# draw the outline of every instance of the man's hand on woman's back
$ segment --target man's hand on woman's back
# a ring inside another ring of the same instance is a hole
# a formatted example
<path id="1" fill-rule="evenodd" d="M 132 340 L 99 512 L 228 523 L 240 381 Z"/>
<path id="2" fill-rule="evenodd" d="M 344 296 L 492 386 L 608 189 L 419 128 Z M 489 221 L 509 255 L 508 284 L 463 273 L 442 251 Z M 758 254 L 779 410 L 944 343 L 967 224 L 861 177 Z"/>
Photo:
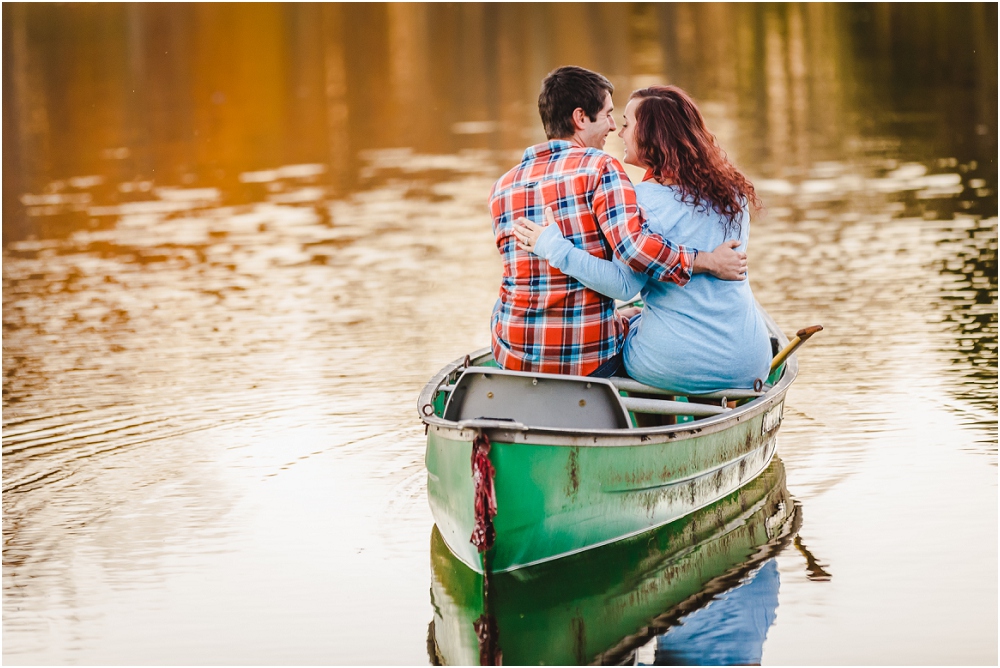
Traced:
<path id="1" fill-rule="evenodd" d="M 747 272 L 747 253 L 735 250 L 740 244 L 739 240 L 732 239 L 722 244 L 710 253 L 699 252 L 694 262 L 693 273 L 709 273 L 718 278 L 732 281 L 745 280 Z"/>

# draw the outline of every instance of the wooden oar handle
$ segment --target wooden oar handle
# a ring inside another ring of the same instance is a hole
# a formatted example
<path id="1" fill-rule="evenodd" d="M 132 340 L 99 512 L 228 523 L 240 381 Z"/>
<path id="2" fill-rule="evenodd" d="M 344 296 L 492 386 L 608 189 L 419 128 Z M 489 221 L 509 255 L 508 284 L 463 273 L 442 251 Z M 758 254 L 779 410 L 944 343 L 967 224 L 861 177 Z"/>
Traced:
<path id="1" fill-rule="evenodd" d="M 811 336 L 816 333 L 823 330 L 822 325 L 813 325 L 800 330 L 796 333 L 796 337 L 803 341 Z"/>
<path id="2" fill-rule="evenodd" d="M 770 369 L 771 374 L 786 360 L 786 358 L 814 334 L 824 329 L 821 325 L 815 325 L 801 329 L 797 332 L 795 337 L 790 341 L 788 345 L 773 358 Z"/>

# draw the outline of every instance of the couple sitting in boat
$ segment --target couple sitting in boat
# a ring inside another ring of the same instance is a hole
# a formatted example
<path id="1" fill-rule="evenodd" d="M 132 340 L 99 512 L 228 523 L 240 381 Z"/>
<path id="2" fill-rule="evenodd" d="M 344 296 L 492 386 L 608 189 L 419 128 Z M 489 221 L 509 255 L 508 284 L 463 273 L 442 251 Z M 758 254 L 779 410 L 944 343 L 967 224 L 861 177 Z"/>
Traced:
<path id="1" fill-rule="evenodd" d="M 494 229 L 504 268 L 500 293 L 491 318 L 493 356 L 503 369 L 603 377 L 625 374 L 650 385 L 689 395 L 730 388 L 750 388 L 767 378 L 771 355 L 770 340 L 747 280 L 748 206 L 760 207 L 752 185 L 726 158 L 690 97 L 674 86 L 654 86 L 633 92 L 625 109 L 620 135 L 625 143 L 625 163 L 647 169 L 644 180 L 634 187 L 619 161 L 602 151 L 607 135 L 615 129 L 611 84 L 603 75 L 578 67 L 562 67 L 547 75 L 537 102 L 548 142 L 527 148 L 521 162 L 497 181 L 489 197 Z M 641 293 L 643 310 L 616 310 L 614 299 L 627 300 Z"/>

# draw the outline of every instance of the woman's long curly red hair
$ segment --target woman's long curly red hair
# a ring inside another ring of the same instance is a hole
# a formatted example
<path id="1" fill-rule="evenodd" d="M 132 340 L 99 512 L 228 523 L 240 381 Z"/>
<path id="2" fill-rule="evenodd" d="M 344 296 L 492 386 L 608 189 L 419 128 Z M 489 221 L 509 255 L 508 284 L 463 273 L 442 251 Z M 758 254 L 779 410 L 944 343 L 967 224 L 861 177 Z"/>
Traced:
<path id="1" fill-rule="evenodd" d="M 724 225 L 727 235 L 734 230 L 738 238 L 740 231 L 739 217 L 744 206 L 752 205 L 755 211 L 761 209 L 762 205 L 751 182 L 733 165 L 707 128 L 701 113 L 688 95 L 677 86 L 652 86 L 632 92 L 630 99 L 642 100 L 635 108 L 635 140 L 639 161 L 649 168 L 656 179 L 671 179 L 681 192 L 683 201 L 704 209 L 706 203 L 725 219 Z"/>

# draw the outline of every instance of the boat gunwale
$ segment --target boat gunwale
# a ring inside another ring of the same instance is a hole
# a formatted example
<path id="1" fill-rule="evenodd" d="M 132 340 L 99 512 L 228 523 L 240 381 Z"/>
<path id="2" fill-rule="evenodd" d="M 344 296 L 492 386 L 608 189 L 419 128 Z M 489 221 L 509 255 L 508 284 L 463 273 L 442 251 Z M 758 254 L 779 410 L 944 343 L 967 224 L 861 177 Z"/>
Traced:
<path id="1" fill-rule="evenodd" d="M 424 407 L 433 405 L 434 396 L 447 377 L 465 365 L 465 359 L 473 360 L 491 353 L 491 347 L 485 347 L 451 362 L 431 378 L 419 395 L 417 405 L 421 419 L 429 429 L 449 440 L 472 441 L 479 432 L 487 432 L 492 441 L 545 446 L 575 446 L 604 447 L 650 445 L 681 441 L 729 429 L 737 423 L 756 417 L 783 400 L 788 388 L 797 376 L 798 368 L 797 356 L 793 353 L 785 362 L 785 368 L 779 380 L 762 395 L 744 405 L 721 414 L 676 425 L 613 429 L 584 429 L 538 427 L 500 420 L 487 419 L 454 421 L 423 413 Z M 777 337 L 781 346 L 787 345 L 788 339 L 765 310 L 759 309 L 769 331 Z"/>

